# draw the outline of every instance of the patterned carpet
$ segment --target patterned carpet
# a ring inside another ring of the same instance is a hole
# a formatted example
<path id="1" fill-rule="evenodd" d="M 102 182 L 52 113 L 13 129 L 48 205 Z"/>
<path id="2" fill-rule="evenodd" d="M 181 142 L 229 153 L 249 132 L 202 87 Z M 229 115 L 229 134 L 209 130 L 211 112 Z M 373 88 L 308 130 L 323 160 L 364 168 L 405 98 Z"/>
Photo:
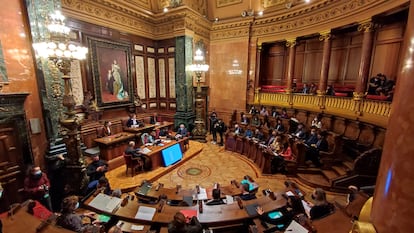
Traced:
<path id="1" fill-rule="evenodd" d="M 197 185 L 204 187 L 210 187 L 216 182 L 222 185 L 229 185 L 231 180 L 240 180 L 246 175 L 253 177 L 260 186 L 258 196 L 262 195 L 261 190 L 270 188 L 272 191 L 284 190 L 284 180 L 290 179 L 298 183 L 302 190 L 309 196 L 313 188 L 300 183 L 297 179 L 288 178 L 284 175 L 279 174 L 273 175 L 263 175 L 255 164 L 244 156 L 237 153 L 224 150 L 224 148 L 210 143 L 201 143 L 194 141 L 190 141 L 190 146 L 183 159 L 174 169 L 162 167 L 156 169 L 152 171 L 138 174 L 133 177 L 130 174 L 126 177 L 125 170 L 125 165 L 106 173 L 112 188 L 119 188 L 126 191 L 131 191 L 144 180 L 149 180 L 155 183 L 163 183 L 165 187 L 175 188 L 179 183 L 184 189 L 189 189 L 193 188 Z M 344 194 L 328 193 L 328 198 L 332 201 L 344 202 L 346 197 Z"/>

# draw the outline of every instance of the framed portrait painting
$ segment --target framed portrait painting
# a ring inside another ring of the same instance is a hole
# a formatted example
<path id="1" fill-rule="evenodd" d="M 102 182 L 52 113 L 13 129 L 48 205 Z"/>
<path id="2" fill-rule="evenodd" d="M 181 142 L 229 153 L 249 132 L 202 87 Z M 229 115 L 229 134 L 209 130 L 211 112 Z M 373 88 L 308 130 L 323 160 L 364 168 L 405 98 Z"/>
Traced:
<path id="1" fill-rule="evenodd" d="M 91 66 L 93 78 L 96 100 L 99 107 L 106 108 L 128 105 L 132 103 L 133 93 L 133 84 L 132 82 L 130 65 L 131 61 L 131 48 L 129 45 L 125 44 L 93 38 L 88 38 Z"/>

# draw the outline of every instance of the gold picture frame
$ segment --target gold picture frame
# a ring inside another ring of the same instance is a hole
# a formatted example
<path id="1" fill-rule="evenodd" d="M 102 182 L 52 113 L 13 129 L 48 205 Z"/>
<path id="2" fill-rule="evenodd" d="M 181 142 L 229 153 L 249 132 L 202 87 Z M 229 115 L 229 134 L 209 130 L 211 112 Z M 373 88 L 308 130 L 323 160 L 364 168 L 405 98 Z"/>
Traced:
<path id="1" fill-rule="evenodd" d="M 218 8 L 223 7 L 236 4 L 241 3 L 242 3 L 242 0 L 216 0 L 217 9 Z"/>

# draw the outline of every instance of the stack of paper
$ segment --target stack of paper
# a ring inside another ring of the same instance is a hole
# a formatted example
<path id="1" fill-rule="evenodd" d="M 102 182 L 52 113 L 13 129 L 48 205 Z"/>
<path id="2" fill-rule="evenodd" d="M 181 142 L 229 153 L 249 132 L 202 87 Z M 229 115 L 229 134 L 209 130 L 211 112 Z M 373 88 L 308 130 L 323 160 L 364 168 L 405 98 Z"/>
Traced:
<path id="1" fill-rule="evenodd" d="M 297 222 L 294 219 L 287 228 L 286 227 L 285 233 L 308 233 L 309 231 Z"/>
<path id="2" fill-rule="evenodd" d="M 201 188 L 200 186 L 200 192 L 201 193 L 197 194 L 197 199 L 200 200 L 206 200 L 208 199 L 206 190 L 205 188 Z"/>
<path id="3" fill-rule="evenodd" d="M 135 216 L 136 219 L 140 219 L 150 221 L 152 220 L 154 215 L 156 211 L 156 208 L 144 206 L 139 206 L 138 210 Z"/>

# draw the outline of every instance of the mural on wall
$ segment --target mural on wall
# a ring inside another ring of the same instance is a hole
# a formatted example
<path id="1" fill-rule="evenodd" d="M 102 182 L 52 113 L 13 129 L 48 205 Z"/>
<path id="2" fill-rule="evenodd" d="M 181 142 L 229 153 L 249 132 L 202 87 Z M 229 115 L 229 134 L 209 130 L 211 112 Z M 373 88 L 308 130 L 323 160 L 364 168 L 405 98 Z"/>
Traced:
<path id="1" fill-rule="evenodd" d="M 8 82 L 8 78 L 7 73 L 5 61 L 4 59 L 2 45 L 0 40 L 0 83 L 4 83 Z"/>
<path id="2" fill-rule="evenodd" d="M 107 107 L 116 106 L 128 105 L 132 103 L 133 91 L 133 84 L 131 78 L 130 64 L 131 50 L 129 45 L 91 38 L 88 38 L 91 60 L 95 92 L 98 106 L 103 108 Z"/>

